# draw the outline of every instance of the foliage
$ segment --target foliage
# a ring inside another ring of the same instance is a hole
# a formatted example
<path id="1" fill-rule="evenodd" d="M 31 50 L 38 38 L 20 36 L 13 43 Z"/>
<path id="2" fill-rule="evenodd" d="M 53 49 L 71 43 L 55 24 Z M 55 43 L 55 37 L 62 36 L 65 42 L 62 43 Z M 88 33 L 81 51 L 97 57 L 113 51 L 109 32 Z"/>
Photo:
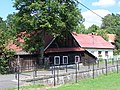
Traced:
<path id="1" fill-rule="evenodd" d="M 82 80 L 77 83 L 67 84 L 61 86 L 57 88 L 52 88 L 48 90 L 119 90 L 120 88 L 119 81 L 120 83 L 120 73 L 111 73 L 109 74 L 108 75 L 108 76 L 103 75 L 95 78 L 96 79 L 88 79 Z"/>
<path id="2" fill-rule="evenodd" d="M 108 34 L 106 30 L 105 29 L 101 29 L 96 31 L 97 35 L 99 35 L 103 37 L 104 39 L 108 41 L 108 37 L 107 34 Z"/>
<path id="3" fill-rule="evenodd" d="M 78 25 L 74 31 L 77 33 L 79 33 L 84 34 L 86 31 L 85 26 L 83 24 L 79 24 L 81 25 Z"/>
<path id="4" fill-rule="evenodd" d="M 6 74 L 10 73 L 10 67 L 9 63 L 14 54 L 14 51 L 6 49 L 4 49 L 2 53 L 2 55 L 0 55 L 0 73 L 2 74 Z"/>
<path id="5" fill-rule="evenodd" d="M 118 14 L 108 14 L 108 15 L 104 17 L 102 21 L 102 25 L 101 28 L 106 30 L 108 33 L 112 34 L 116 34 L 116 38 L 115 43 L 116 49 L 119 51 L 118 49 L 120 49 L 120 15 Z M 118 53 L 118 52 L 117 51 L 117 53 Z"/>
<path id="6" fill-rule="evenodd" d="M 41 31 L 44 31 L 52 35 L 56 36 L 60 34 L 61 32 L 61 31 L 65 30 L 70 31 L 74 31 L 79 24 L 83 22 L 83 18 L 81 14 L 79 9 L 77 7 L 77 0 L 14 0 L 14 6 L 18 11 L 13 19 L 15 22 L 16 29 L 18 33 L 23 32 L 25 32 L 30 35 L 24 36 L 26 44 L 25 47 L 27 51 L 32 52 L 40 49 L 40 47 L 44 45 L 44 43 L 43 39 L 44 33 L 41 33 Z M 33 36 L 29 34 L 34 33 L 32 32 L 37 33 Z M 30 42 L 33 41 L 32 43 Z"/>
<path id="7" fill-rule="evenodd" d="M 0 25 L 4 25 L 5 26 L 0 26 L 0 73 L 3 74 L 7 73 L 9 67 L 8 64 L 9 59 L 11 58 L 14 52 L 8 48 L 7 48 L 9 43 L 10 43 L 12 36 L 10 32 L 7 28 L 6 26 L 6 22 L 1 19 L 0 21 Z"/>
<path id="8" fill-rule="evenodd" d="M 0 16 L 0 29 L 5 30 L 7 30 L 6 24 L 5 20 L 4 22 Z"/>
<path id="9" fill-rule="evenodd" d="M 115 45 L 116 45 L 116 49 L 120 49 L 120 30 L 118 30 L 116 34 Z"/>
<path id="10" fill-rule="evenodd" d="M 118 14 L 114 15 L 116 14 L 110 14 L 106 15 L 102 20 L 102 23 L 101 28 L 103 29 L 107 29 L 107 32 L 111 34 L 116 34 L 117 33 L 119 28 L 118 28 L 120 24 L 120 15 Z"/>
<path id="11" fill-rule="evenodd" d="M 116 48 L 113 52 L 114 55 L 120 55 L 120 49 L 117 50 Z"/>
<path id="12" fill-rule="evenodd" d="M 96 33 L 96 31 L 100 29 L 99 26 L 98 26 L 94 24 L 87 29 L 89 30 L 86 30 L 87 35 L 89 33 Z"/>
<path id="13" fill-rule="evenodd" d="M 94 24 L 88 28 L 89 29 L 84 32 L 87 34 L 91 33 L 102 36 L 105 40 L 108 40 L 107 34 L 108 32 L 104 29 L 102 29 L 98 26 Z"/>

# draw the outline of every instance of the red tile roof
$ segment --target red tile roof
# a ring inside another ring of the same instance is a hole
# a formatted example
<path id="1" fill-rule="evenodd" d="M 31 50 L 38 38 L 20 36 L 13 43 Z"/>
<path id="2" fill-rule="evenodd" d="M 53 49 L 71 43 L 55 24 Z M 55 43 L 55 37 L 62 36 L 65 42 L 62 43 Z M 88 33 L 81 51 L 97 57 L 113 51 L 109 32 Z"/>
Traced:
<path id="1" fill-rule="evenodd" d="M 101 48 L 114 49 L 115 47 L 109 42 L 108 42 L 105 40 L 100 36 L 94 35 L 84 34 L 80 34 L 72 33 L 73 36 L 81 47 L 84 48 Z"/>
<path id="2" fill-rule="evenodd" d="M 79 47 L 74 47 L 76 48 L 49 48 L 44 52 L 47 53 L 59 52 L 63 52 L 76 51 L 86 51 L 84 49 Z"/>

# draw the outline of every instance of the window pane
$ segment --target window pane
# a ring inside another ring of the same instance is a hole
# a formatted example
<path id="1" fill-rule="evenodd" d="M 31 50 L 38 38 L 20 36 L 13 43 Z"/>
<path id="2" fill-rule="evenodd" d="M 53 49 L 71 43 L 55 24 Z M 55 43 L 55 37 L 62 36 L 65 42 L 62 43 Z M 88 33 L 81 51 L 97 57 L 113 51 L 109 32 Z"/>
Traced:
<path id="1" fill-rule="evenodd" d="M 56 60 L 56 64 L 59 64 L 59 58 L 57 56 Z"/>
<path id="2" fill-rule="evenodd" d="M 68 56 L 63 56 L 63 64 L 68 64 Z"/>
<path id="3" fill-rule="evenodd" d="M 59 56 L 55 56 L 54 59 L 54 63 L 55 65 L 59 65 L 60 63 L 60 57 Z"/>

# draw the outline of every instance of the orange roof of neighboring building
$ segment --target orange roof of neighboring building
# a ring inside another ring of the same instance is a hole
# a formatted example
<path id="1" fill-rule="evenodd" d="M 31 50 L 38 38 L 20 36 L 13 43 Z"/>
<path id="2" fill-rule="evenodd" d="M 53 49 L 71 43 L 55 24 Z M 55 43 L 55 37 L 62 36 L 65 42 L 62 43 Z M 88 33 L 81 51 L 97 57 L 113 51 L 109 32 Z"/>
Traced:
<path id="1" fill-rule="evenodd" d="M 113 49 L 116 47 L 113 45 L 109 42 L 108 42 L 105 40 L 100 36 L 95 35 L 81 34 L 72 33 L 73 36 L 81 47 L 84 48 L 104 48 Z"/>
<path id="2" fill-rule="evenodd" d="M 114 34 L 107 34 L 108 38 L 108 42 L 110 42 L 114 43 L 115 41 L 116 35 Z"/>
<path id="3" fill-rule="evenodd" d="M 10 43 L 8 46 L 8 48 L 13 49 L 16 53 L 19 52 L 24 51 L 22 47 L 15 45 L 17 44 Z M 47 47 L 47 45 L 51 42 L 54 37 L 53 37 L 50 35 L 46 33 L 45 36 L 44 41 L 45 39 L 45 47 Z M 17 35 L 19 35 L 17 39 L 18 42 L 20 42 L 24 43 L 25 42 L 23 38 L 22 38 L 20 34 Z M 22 35 L 29 35 L 24 32 L 21 32 Z"/>

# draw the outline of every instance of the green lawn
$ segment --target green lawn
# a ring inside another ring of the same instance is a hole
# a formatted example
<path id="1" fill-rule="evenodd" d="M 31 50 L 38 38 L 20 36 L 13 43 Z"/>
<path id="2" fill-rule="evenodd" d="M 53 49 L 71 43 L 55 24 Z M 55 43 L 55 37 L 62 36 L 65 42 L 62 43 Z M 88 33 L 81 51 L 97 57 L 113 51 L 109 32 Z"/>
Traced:
<path id="1" fill-rule="evenodd" d="M 61 86 L 57 88 L 52 88 L 48 90 L 120 90 L 120 73 L 117 74 L 115 71 L 115 73 L 111 73 L 106 76 L 104 75 L 97 77 L 94 79 L 86 79 L 82 80 L 77 83 L 67 84 Z"/>

